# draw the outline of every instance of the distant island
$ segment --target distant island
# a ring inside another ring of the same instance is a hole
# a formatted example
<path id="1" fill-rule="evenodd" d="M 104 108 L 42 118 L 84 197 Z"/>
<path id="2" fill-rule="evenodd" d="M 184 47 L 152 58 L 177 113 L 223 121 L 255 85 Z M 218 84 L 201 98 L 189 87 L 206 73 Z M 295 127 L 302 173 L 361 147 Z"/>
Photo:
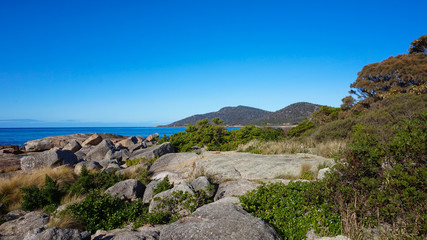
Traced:
<path id="1" fill-rule="evenodd" d="M 217 117 L 223 120 L 223 125 L 251 125 L 249 124 L 273 126 L 292 125 L 300 122 L 305 118 L 309 117 L 312 113 L 319 109 L 321 105 L 304 102 L 297 102 L 274 112 L 264 110 L 247 106 L 225 107 L 216 112 L 212 112 L 204 114 L 197 114 L 166 125 L 158 126 L 161 127 L 172 127 L 185 126 L 188 124 L 194 124 L 198 121 L 206 118 L 210 119 Z"/>

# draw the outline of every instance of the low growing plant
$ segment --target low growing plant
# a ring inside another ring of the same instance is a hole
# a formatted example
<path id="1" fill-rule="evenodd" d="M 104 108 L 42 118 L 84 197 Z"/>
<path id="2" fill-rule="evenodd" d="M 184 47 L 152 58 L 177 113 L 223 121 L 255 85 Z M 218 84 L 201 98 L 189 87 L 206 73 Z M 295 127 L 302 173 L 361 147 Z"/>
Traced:
<path id="1" fill-rule="evenodd" d="M 21 205 L 24 210 L 32 211 L 32 210 L 44 208 L 45 211 L 49 212 L 53 212 L 57 206 L 60 202 L 61 198 L 65 193 L 59 189 L 59 186 L 56 181 L 55 181 L 47 175 L 45 177 L 45 186 L 40 188 L 35 186 L 25 187 L 20 189 L 23 194 L 22 198 L 23 200 Z"/>
<path id="2" fill-rule="evenodd" d="M 278 183 L 262 185 L 255 190 L 248 193 L 240 198 L 243 208 L 254 216 L 261 218 L 273 226 L 283 239 L 305 239 L 306 234 L 310 229 L 314 229 L 317 234 L 324 235 L 336 235 L 341 233 L 341 218 L 333 209 L 332 203 L 328 201 L 324 194 L 321 185 L 316 182 L 292 182 L 287 185 Z"/>
<path id="3" fill-rule="evenodd" d="M 162 180 L 153 190 L 153 196 L 159 193 L 173 188 L 174 185 L 170 183 L 169 184 L 169 179 L 167 175 L 166 177 L 162 179 Z"/>

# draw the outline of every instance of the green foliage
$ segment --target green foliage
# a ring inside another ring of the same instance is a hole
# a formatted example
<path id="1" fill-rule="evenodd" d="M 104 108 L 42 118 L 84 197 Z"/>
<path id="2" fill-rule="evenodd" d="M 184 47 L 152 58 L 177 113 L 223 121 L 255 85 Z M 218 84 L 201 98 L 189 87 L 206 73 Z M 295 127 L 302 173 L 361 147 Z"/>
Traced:
<path id="1" fill-rule="evenodd" d="M 217 125 L 218 125 L 224 122 L 223 120 L 217 117 L 216 117 L 212 119 L 212 122 Z"/>
<path id="2" fill-rule="evenodd" d="M 405 121 L 393 127 L 395 133 L 389 138 L 385 138 L 374 133 L 374 129 L 360 125 L 356 127 L 352 140 L 346 153 L 344 162 L 336 166 L 335 174 L 329 175 L 325 183 L 332 191 L 331 196 L 335 196 L 337 209 L 343 215 L 354 214 L 356 222 L 360 222 L 366 227 L 385 223 L 397 228 L 399 232 L 405 232 L 413 238 L 421 238 L 426 236 L 427 232 L 426 218 L 427 214 L 427 194 L 425 190 L 427 183 L 427 114 L 424 113 L 417 118 Z"/>
<path id="3" fill-rule="evenodd" d="M 427 49 L 427 35 L 422 35 L 421 37 L 415 40 L 410 44 L 410 49 L 409 47 L 408 51 L 410 54 L 415 53 L 426 53 Z"/>
<path id="4" fill-rule="evenodd" d="M 341 231 L 341 220 L 339 215 L 333 212 L 332 204 L 328 202 L 320 184 L 307 182 L 292 182 L 288 185 L 284 185 L 280 183 L 262 185 L 256 190 L 250 192 L 240 198 L 243 208 L 255 216 L 263 219 L 274 227 L 283 239 L 304 239 L 306 234 L 310 229 L 314 229 L 317 234 L 326 235 L 338 235 Z"/>
<path id="5" fill-rule="evenodd" d="M 176 133 L 171 136 L 169 140 L 178 152 L 182 152 L 191 151 L 193 146 L 207 147 L 208 150 L 215 151 L 224 151 L 235 150 L 238 145 L 246 143 L 254 139 L 265 140 L 277 140 L 282 138 L 283 132 L 281 129 L 269 128 L 259 128 L 252 125 L 243 127 L 239 129 L 228 131 L 222 126 L 210 124 L 208 119 L 198 121 L 195 125 L 187 125 L 185 132 Z"/>
<path id="6" fill-rule="evenodd" d="M 157 140 L 157 144 L 161 144 L 167 142 L 169 142 L 169 139 L 165 133 L 162 138 Z"/>
<path id="7" fill-rule="evenodd" d="M 141 216 L 148 214 L 148 204 L 143 203 L 141 199 L 134 202 L 125 202 L 116 197 L 113 197 L 108 194 L 100 194 L 100 190 L 91 190 L 82 202 L 70 205 L 67 209 L 71 214 L 74 217 L 83 221 L 88 231 L 93 233 L 100 229 L 106 230 L 110 230 L 122 227 L 126 222 L 141 221 Z"/>
<path id="8" fill-rule="evenodd" d="M 213 197 L 207 195 L 205 191 L 201 190 L 202 191 L 196 191 L 192 196 L 189 192 L 177 191 L 172 193 L 172 197 L 168 198 L 154 198 L 161 202 L 155 207 L 160 211 L 158 212 L 163 212 L 162 221 L 169 220 L 169 222 L 173 222 L 193 212 L 198 208 L 213 201 Z"/>
<path id="9" fill-rule="evenodd" d="M 69 187 L 70 191 L 75 194 L 83 194 L 87 193 L 92 189 L 101 189 L 103 190 L 114 185 L 116 183 L 125 180 L 125 178 L 123 175 L 117 174 L 116 175 L 114 171 L 110 172 L 103 172 L 105 171 L 100 172 L 92 173 L 88 171 L 85 165 L 83 165 L 79 179 Z"/>
<path id="10" fill-rule="evenodd" d="M 346 139 L 349 138 L 352 132 L 353 126 L 356 125 L 356 120 L 352 118 L 348 118 L 350 119 L 340 119 L 333 121 L 327 123 L 318 127 L 316 131 L 313 134 L 314 138 L 319 141 L 330 140 L 342 139 Z"/>
<path id="11" fill-rule="evenodd" d="M 288 131 L 287 136 L 292 137 L 297 137 L 301 135 L 303 133 L 310 129 L 314 128 L 315 124 L 307 119 L 305 119 L 295 127 L 292 128 Z"/>
<path id="12" fill-rule="evenodd" d="M 321 106 L 319 110 L 315 111 L 311 116 L 311 121 L 318 125 L 324 124 L 338 119 L 339 114 L 342 110 L 340 108 L 336 108 L 327 106 Z"/>
<path id="13" fill-rule="evenodd" d="M 51 212 L 55 210 L 57 206 L 60 202 L 61 198 L 65 193 L 59 189 L 59 185 L 53 179 L 46 175 L 45 178 L 45 186 L 40 189 L 34 185 L 29 187 L 23 188 L 20 189 L 23 194 L 22 198 L 23 200 L 21 205 L 23 209 L 31 211 L 36 209 L 40 209 L 49 206 L 44 210 Z"/>
<path id="14" fill-rule="evenodd" d="M 153 196 L 161 192 L 165 191 L 169 189 L 172 189 L 174 185 L 170 183 L 169 184 L 169 179 L 167 175 L 153 190 Z"/>

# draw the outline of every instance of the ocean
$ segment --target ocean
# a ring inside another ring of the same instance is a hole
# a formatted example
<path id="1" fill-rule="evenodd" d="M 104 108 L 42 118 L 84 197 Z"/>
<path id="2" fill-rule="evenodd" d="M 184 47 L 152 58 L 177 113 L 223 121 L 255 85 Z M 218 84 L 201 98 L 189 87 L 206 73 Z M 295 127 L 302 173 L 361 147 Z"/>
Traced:
<path id="1" fill-rule="evenodd" d="M 159 133 L 161 138 L 165 133 L 168 137 L 171 135 L 178 132 L 184 132 L 187 127 L 71 127 L 67 128 L 64 128 L 0 128 L 0 145 L 13 145 L 24 146 L 24 143 L 31 140 L 40 139 L 45 137 L 54 136 L 73 134 L 78 133 L 105 133 L 116 134 L 126 136 L 139 136 L 146 137 L 154 133 Z M 227 130 L 237 129 L 240 127 L 228 127 Z"/>
<path id="2" fill-rule="evenodd" d="M 184 132 L 186 128 L 184 127 L 70 127 L 68 128 L 0 128 L 0 145 L 15 145 L 24 146 L 25 142 L 46 137 L 72 134 L 79 133 L 106 133 L 122 135 L 127 136 L 139 136 L 146 137 L 154 133 L 159 133 L 161 138 L 165 133 L 168 136 L 178 132 Z"/>

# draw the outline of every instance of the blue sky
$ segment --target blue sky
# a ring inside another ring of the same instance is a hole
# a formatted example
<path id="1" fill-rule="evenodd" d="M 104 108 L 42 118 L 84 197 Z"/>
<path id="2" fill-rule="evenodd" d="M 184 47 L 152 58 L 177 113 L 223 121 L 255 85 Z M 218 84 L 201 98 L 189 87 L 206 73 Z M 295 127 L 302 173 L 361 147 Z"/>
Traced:
<path id="1" fill-rule="evenodd" d="M 364 65 L 382 60 L 390 56 L 406 53 L 410 43 L 427 32 L 427 24 L 424 11 L 427 7 L 427 1 L 204 1 L 12 1 L 2 0 L 0 4 L 0 94 L 3 108 L 0 112 L 0 126 L 16 126 L 11 122 L 23 123 L 13 119 L 32 119 L 54 125 L 69 126 L 91 124 L 123 126 L 151 126 L 168 123 L 195 114 L 216 111 L 225 106 L 244 105 L 274 111 L 296 102 L 303 101 L 337 107 Z"/>

